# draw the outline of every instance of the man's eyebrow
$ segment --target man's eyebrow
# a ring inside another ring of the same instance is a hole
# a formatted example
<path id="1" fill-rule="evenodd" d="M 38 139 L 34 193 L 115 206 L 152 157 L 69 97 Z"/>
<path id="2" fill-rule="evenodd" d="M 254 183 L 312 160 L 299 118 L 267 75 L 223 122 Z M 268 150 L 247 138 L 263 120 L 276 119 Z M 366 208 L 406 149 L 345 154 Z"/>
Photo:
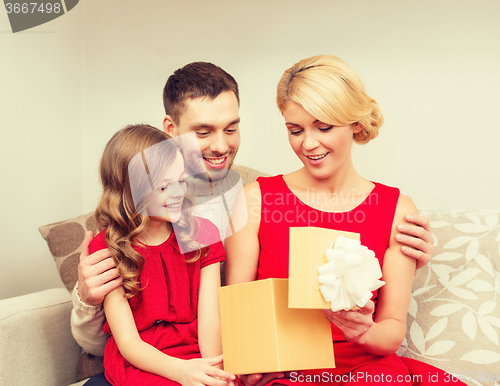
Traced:
<path id="1" fill-rule="evenodd" d="M 194 123 L 190 125 L 190 128 L 206 128 L 213 129 L 215 126 L 211 124 L 205 123 Z"/>
<path id="2" fill-rule="evenodd" d="M 199 122 L 197 123 L 192 123 L 190 126 L 191 129 L 196 128 L 200 128 L 213 129 L 217 127 L 212 124 Z M 231 126 L 237 124 L 239 124 L 241 120 L 242 119 L 238 118 L 229 123 L 226 127 Z"/>

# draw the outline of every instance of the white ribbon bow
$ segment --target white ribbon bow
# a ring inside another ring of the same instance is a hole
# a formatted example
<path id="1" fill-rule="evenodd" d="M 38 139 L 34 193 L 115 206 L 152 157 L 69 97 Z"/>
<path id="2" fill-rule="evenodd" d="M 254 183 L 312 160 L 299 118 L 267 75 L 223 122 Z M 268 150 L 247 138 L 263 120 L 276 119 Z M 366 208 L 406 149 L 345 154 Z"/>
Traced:
<path id="1" fill-rule="evenodd" d="M 329 262 L 318 268 L 320 275 L 318 280 L 320 284 L 320 290 L 325 300 L 331 302 L 331 307 L 332 311 L 349 310 L 356 306 L 361 307 L 365 306 L 372 296 L 372 292 L 385 284 L 385 282 L 380 280 L 382 274 L 378 260 L 375 256 L 375 253 L 366 247 L 361 245 L 360 241 L 339 236 L 335 242 L 333 250 L 332 248 L 333 242 L 327 250 L 326 255 Z"/>

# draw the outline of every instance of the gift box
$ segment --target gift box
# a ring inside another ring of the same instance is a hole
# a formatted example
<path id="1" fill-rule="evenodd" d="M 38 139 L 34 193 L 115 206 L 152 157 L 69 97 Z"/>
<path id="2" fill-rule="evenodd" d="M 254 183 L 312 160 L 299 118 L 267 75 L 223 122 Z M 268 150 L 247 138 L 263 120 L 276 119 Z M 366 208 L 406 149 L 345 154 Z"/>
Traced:
<path id="1" fill-rule="evenodd" d="M 320 290 L 320 285 L 318 281 L 319 275 L 318 268 L 328 262 L 326 255 L 326 251 L 330 248 L 331 244 L 341 235 L 349 239 L 360 240 L 360 235 L 356 233 L 347 232 L 329 229 L 313 227 L 295 227 L 290 228 L 289 241 L 289 292 L 288 307 L 293 308 L 320 309 L 329 309 L 331 305 L 330 302 L 325 301 Z"/>
<path id="2" fill-rule="evenodd" d="M 223 287 L 219 289 L 224 369 L 234 374 L 260 373 L 325 368 L 335 367 L 330 323 L 320 310 L 304 309 L 292 309 L 288 307 L 288 279 L 267 279 Z"/>

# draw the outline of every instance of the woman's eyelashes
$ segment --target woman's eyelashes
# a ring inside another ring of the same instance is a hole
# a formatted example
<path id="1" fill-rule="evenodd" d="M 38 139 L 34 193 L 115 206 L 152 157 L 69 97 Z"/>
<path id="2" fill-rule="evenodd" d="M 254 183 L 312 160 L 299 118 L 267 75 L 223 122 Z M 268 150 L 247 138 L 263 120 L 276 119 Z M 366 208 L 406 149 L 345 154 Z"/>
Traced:
<path id="1" fill-rule="evenodd" d="M 295 136 L 300 135 L 303 131 L 303 129 L 293 128 L 295 129 L 289 129 L 289 131 L 290 135 L 294 135 Z M 327 127 L 318 127 L 317 129 L 322 132 L 327 132 L 331 130 L 336 126 L 333 125 L 331 125 Z"/>

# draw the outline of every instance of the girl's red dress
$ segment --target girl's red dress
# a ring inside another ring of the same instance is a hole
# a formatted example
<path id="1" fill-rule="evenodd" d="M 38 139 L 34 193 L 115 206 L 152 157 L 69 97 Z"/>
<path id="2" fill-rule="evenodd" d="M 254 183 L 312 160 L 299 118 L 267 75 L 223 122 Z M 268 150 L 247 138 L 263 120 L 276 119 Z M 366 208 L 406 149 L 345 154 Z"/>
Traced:
<path id="1" fill-rule="evenodd" d="M 359 233 L 361 244 L 374 251 L 382 267 L 384 254 L 389 245 L 393 220 L 400 193 L 398 189 L 376 183 L 371 193 L 363 201 L 353 193 L 346 196 L 335 196 L 330 199 L 346 204 L 351 203 L 355 208 L 347 212 L 324 212 L 308 206 L 287 187 L 282 175 L 271 177 L 262 177 L 258 179 L 261 192 L 261 219 L 259 233 L 260 251 L 257 279 L 276 278 L 288 278 L 289 256 L 289 227 L 319 227 Z M 288 379 L 276 379 L 276 383 L 292 385 L 300 383 L 311 384 L 375 385 L 386 384 L 409 385 L 438 385 L 442 384 L 465 385 L 458 381 L 445 382 L 451 379 L 448 373 L 427 364 L 407 358 L 401 358 L 394 354 L 387 356 L 379 356 L 367 353 L 355 344 L 345 340 L 340 329 L 331 324 L 336 368 L 292 373 Z M 372 300 L 377 303 L 377 291 L 374 291 Z"/>
<path id="2" fill-rule="evenodd" d="M 136 326 L 143 341 L 150 344 L 168 355 L 184 359 L 197 358 L 201 357 L 198 341 L 197 322 L 198 292 L 200 281 L 200 270 L 208 265 L 223 261 L 225 257 L 224 247 L 220 241 L 209 246 L 209 253 L 192 263 L 187 263 L 186 259 L 192 257 L 193 252 L 183 255 L 180 251 L 174 232 L 160 246 L 133 246 L 144 258 L 145 262 L 140 277 L 141 291 L 129 300 Z M 176 382 L 138 369 L 128 363 L 121 355 L 112 334 L 105 347 L 104 365 L 106 378 L 112 385 L 180 385 Z M 203 246 L 214 240 L 214 235 L 219 235 L 218 229 L 208 220 L 200 218 L 199 235 L 196 239 Z M 105 234 L 102 230 L 89 245 L 89 253 L 106 248 Z M 111 333 L 107 321 L 103 328 L 104 333 Z"/>

